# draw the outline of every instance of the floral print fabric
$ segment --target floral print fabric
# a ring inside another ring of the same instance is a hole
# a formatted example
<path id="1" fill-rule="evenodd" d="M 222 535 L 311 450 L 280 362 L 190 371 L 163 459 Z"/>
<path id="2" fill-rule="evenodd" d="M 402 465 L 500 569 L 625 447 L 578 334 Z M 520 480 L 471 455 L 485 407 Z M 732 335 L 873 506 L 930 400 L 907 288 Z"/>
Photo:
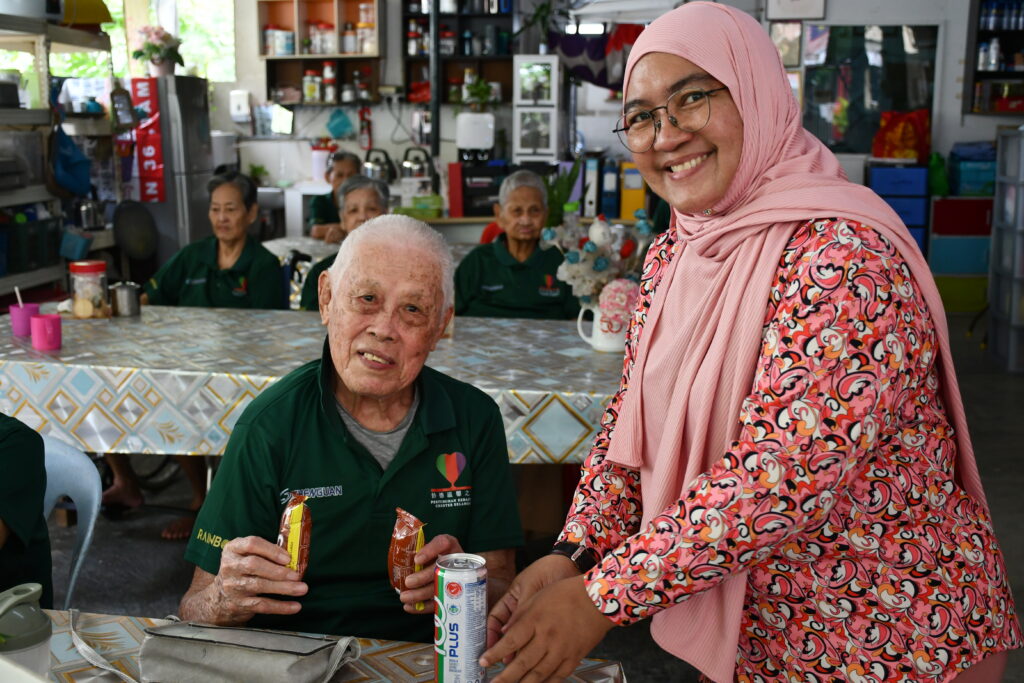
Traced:
<path id="1" fill-rule="evenodd" d="M 642 507 L 639 472 L 604 460 L 650 304 L 661 274 L 678 247 L 671 230 L 658 238 L 648 253 L 641 281 L 641 299 L 631 322 L 620 389 L 608 407 L 560 538 L 596 549 L 604 559 L 585 576 L 590 597 L 604 614 L 621 626 L 646 618 L 743 570 L 749 570 L 736 669 L 739 681 L 944 681 L 989 653 L 1021 646 L 1021 633 L 988 511 L 964 492 L 955 480 L 956 441 L 941 404 L 935 362 L 937 344 L 930 316 L 903 259 L 882 235 L 855 222 L 832 219 L 807 222 L 797 230 L 781 256 L 765 313 L 761 350 L 752 387 L 739 412 L 740 435 L 720 461 L 681 492 L 681 499 L 640 530 Z"/>

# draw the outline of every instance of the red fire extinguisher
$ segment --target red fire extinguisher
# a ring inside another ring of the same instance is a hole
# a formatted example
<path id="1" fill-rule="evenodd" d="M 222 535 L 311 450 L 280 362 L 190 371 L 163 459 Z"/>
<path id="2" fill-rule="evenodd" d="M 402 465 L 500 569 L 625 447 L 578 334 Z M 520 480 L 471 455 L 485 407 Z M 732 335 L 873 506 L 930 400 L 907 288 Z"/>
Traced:
<path id="1" fill-rule="evenodd" d="M 361 149 L 368 150 L 372 148 L 372 132 L 371 111 L 368 106 L 364 106 L 359 109 L 359 129 L 358 138 Z"/>

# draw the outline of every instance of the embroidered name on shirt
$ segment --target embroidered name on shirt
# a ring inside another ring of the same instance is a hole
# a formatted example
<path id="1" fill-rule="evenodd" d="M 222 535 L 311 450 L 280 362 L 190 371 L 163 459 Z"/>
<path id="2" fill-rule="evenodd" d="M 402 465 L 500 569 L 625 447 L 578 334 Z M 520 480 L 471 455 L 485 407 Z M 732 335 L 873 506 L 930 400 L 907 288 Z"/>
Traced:
<path id="1" fill-rule="evenodd" d="M 221 549 L 225 546 L 229 539 L 211 533 L 201 528 L 196 532 L 196 538 L 200 541 L 208 544 L 215 548 Z"/>
<path id="2" fill-rule="evenodd" d="M 199 278 L 187 278 L 184 283 L 186 286 L 193 285 L 201 285 L 206 283 L 207 280 L 204 276 Z"/>
<path id="3" fill-rule="evenodd" d="M 289 499 L 292 492 L 302 495 L 309 499 L 335 497 L 343 495 L 343 485 L 332 485 L 291 490 L 285 489 L 280 492 L 280 501 L 282 505 L 286 504 Z"/>
<path id="4" fill-rule="evenodd" d="M 432 506 L 439 509 L 462 507 L 471 505 L 471 494 L 472 486 L 456 486 L 458 480 L 466 466 L 466 457 L 460 452 L 440 454 L 436 459 L 436 467 L 439 472 L 448 482 L 448 487 L 430 489 L 430 501 Z"/>

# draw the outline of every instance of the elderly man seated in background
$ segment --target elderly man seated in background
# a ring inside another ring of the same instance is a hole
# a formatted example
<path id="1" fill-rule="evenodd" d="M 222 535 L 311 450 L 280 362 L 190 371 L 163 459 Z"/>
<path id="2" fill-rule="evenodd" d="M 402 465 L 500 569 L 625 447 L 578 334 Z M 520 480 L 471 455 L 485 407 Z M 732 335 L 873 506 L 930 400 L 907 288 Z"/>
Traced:
<path id="1" fill-rule="evenodd" d="M 361 172 L 361 161 L 358 156 L 350 152 L 338 151 L 329 156 L 324 178 L 331 185 L 331 191 L 323 195 L 315 196 L 310 200 L 309 211 L 310 235 L 315 238 L 335 243 L 340 242 L 343 236 L 336 195 L 338 189 L 345 181 Z"/>
<path id="2" fill-rule="evenodd" d="M 388 187 L 384 182 L 359 175 L 351 178 L 337 189 L 337 202 L 341 212 L 340 230 L 342 235 L 339 241 L 365 222 L 387 212 L 390 194 Z M 299 309 L 310 311 L 319 309 L 318 291 L 320 274 L 327 270 L 335 261 L 336 253 L 323 259 L 312 266 L 304 281 Z"/>
<path id="3" fill-rule="evenodd" d="M 198 566 L 179 610 L 183 619 L 219 624 L 233 624 L 425 642 L 433 638 L 433 564 L 438 555 L 465 550 L 487 558 L 489 597 L 499 597 L 514 575 L 513 549 L 522 539 L 502 420 L 496 403 L 481 391 L 424 366 L 452 313 L 452 260 L 443 238 L 420 220 L 389 214 L 372 220 L 344 241 L 333 268 L 320 276 L 320 313 L 328 333 L 321 359 L 302 366 L 264 391 L 246 408 L 235 427 L 184 557 Z M 410 576 L 400 596 L 388 582 L 387 553 L 398 506 L 416 515 L 433 538 L 415 557 L 425 569 Z M 289 554 L 275 544 L 283 507 L 291 492 L 306 494 L 312 521 L 308 568 L 303 578 L 287 567 Z"/>
<path id="4" fill-rule="evenodd" d="M 460 263 L 455 276 L 455 311 L 459 316 L 563 319 L 576 317 L 580 307 L 569 286 L 556 278 L 556 272 L 564 257 L 557 248 L 540 249 L 539 245 L 540 233 L 547 220 L 548 213 L 546 188 L 541 177 L 530 171 L 522 170 L 511 174 L 503 182 L 499 191 L 499 203 L 494 205 L 496 221 L 505 232 L 492 242 L 476 247 Z"/>

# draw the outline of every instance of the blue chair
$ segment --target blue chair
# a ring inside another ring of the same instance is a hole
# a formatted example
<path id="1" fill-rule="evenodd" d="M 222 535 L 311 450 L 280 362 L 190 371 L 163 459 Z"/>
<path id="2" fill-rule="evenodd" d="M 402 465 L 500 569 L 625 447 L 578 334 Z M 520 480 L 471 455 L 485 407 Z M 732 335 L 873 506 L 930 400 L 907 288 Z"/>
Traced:
<path id="1" fill-rule="evenodd" d="M 92 539 L 95 523 L 99 513 L 102 494 L 102 485 L 98 470 L 89 457 L 80 450 L 52 437 L 44 436 L 45 462 L 47 481 L 43 509 L 45 516 L 49 517 L 60 497 L 67 496 L 74 502 L 77 513 L 77 535 L 72 557 L 67 590 L 62 609 L 67 610 L 71 604 L 76 582 Z"/>

